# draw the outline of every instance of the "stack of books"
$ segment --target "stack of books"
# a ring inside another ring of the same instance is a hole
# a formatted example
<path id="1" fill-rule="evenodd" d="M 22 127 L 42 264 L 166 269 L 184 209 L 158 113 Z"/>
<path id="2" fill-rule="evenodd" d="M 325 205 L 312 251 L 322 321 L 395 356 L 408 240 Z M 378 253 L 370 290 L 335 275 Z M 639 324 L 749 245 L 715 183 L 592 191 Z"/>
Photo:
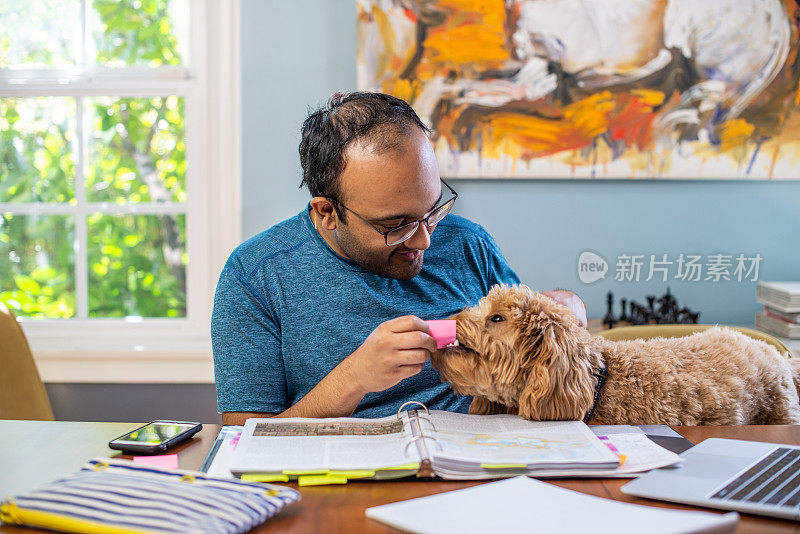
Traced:
<path id="1" fill-rule="evenodd" d="M 755 323 L 757 328 L 778 336 L 791 339 L 800 339 L 800 282 L 759 282 L 757 288 L 757 301 L 764 305 L 764 311 L 756 315 Z"/>

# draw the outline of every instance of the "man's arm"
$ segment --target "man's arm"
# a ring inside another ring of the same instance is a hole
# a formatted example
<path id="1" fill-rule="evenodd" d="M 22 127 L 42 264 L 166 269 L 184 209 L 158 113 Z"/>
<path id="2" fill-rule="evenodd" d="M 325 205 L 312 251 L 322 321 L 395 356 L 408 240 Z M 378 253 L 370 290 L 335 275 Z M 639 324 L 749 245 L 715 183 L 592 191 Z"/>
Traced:
<path id="1" fill-rule="evenodd" d="M 222 425 L 244 425 L 247 419 L 252 418 L 266 418 L 273 417 L 277 414 L 273 413 L 241 412 L 224 412 L 222 415 Z"/>
<path id="2" fill-rule="evenodd" d="M 541 292 L 545 295 L 568 307 L 576 316 L 583 327 L 587 327 L 588 322 L 586 314 L 586 305 L 576 294 L 568 290 L 562 289 L 557 289 L 555 290 Z"/>
<path id="3" fill-rule="evenodd" d="M 288 409 L 278 414 L 266 413 L 230 412 L 223 414 L 223 424 L 243 424 L 248 417 L 305 417 L 309 418 L 348 417 L 352 415 L 362 398 L 369 392 L 382 391 L 421 371 L 431 352 L 436 350 L 436 342 L 428 333 L 427 323 L 414 316 L 405 316 L 382 323 L 370 334 L 362 345 L 338 365 L 301 399 Z"/>
<path id="4" fill-rule="evenodd" d="M 279 414 L 271 413 L 231 412 L 223 413 L 223 424 L 243 425 L 248 418 L 259 417 L 311 417 L 315 418 L 338 417 L 348 417 L 352 414 L 360 401 L 366 393 L 359 389 L 354 381 L 348 379 L 349 369 L 348 357 L 335 368 L 307 394 L 291 407 Z"/>

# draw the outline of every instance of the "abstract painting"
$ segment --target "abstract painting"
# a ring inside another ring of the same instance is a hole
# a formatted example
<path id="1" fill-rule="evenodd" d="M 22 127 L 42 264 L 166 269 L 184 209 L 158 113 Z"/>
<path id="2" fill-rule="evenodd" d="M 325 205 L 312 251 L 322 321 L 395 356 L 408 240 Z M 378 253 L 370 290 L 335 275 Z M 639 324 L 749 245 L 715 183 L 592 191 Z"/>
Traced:
<path id="1" fill-rule="evenodd" d="M 796 0 L 357 0 L 358 89 L 386 92 L 407 100 L 433 131 L 432 138 L 443 177 L 743 179 L 800 179 L 800 60 L 798 44 L 800 9 Z"/>

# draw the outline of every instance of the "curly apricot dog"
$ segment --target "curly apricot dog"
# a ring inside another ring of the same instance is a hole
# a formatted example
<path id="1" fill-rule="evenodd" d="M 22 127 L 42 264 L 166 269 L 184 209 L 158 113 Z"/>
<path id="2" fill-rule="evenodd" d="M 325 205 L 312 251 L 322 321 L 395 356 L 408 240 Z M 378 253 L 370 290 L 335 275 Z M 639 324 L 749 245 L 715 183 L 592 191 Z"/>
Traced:
<path id="1" fill-rule="evenodd" d="M 588 333 L 566 306 L 522 286 L 496 286 L 475 306 L 456 314 L 458 346 L 445 348 L 432 354 L 431 361 L 457 393 L 474 396 L 470 414 L 513 413 L 532 420 L 586 420 L 594 424 L 744 425 L 749 424 L 800 424 L 800 403 L 798 399 L 800 380 L 796 360 L 789 360 L 770 345 L 730 329 L 717 327 L 682 338 L 661 338 L 615 342 Z M 607 370 L 607 377 L 596 401 L 596 391 L 602 368 Z"/>

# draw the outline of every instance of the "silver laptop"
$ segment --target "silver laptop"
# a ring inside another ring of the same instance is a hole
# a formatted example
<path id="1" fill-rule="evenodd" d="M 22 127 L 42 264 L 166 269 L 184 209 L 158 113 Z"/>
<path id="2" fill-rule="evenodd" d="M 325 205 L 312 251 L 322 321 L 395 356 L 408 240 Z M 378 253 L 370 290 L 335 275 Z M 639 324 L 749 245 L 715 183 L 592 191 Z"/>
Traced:
<path id="1" fill-rule="evenodd" d="M 685 460 L 677 466 L 654 470 L 620 488 L 623 493 L 636 496 L 714 508 L 719 508 L 800 521 L 800 447 L 794 446 L 725 439 L 709 438 L 680 455 Z"/>

